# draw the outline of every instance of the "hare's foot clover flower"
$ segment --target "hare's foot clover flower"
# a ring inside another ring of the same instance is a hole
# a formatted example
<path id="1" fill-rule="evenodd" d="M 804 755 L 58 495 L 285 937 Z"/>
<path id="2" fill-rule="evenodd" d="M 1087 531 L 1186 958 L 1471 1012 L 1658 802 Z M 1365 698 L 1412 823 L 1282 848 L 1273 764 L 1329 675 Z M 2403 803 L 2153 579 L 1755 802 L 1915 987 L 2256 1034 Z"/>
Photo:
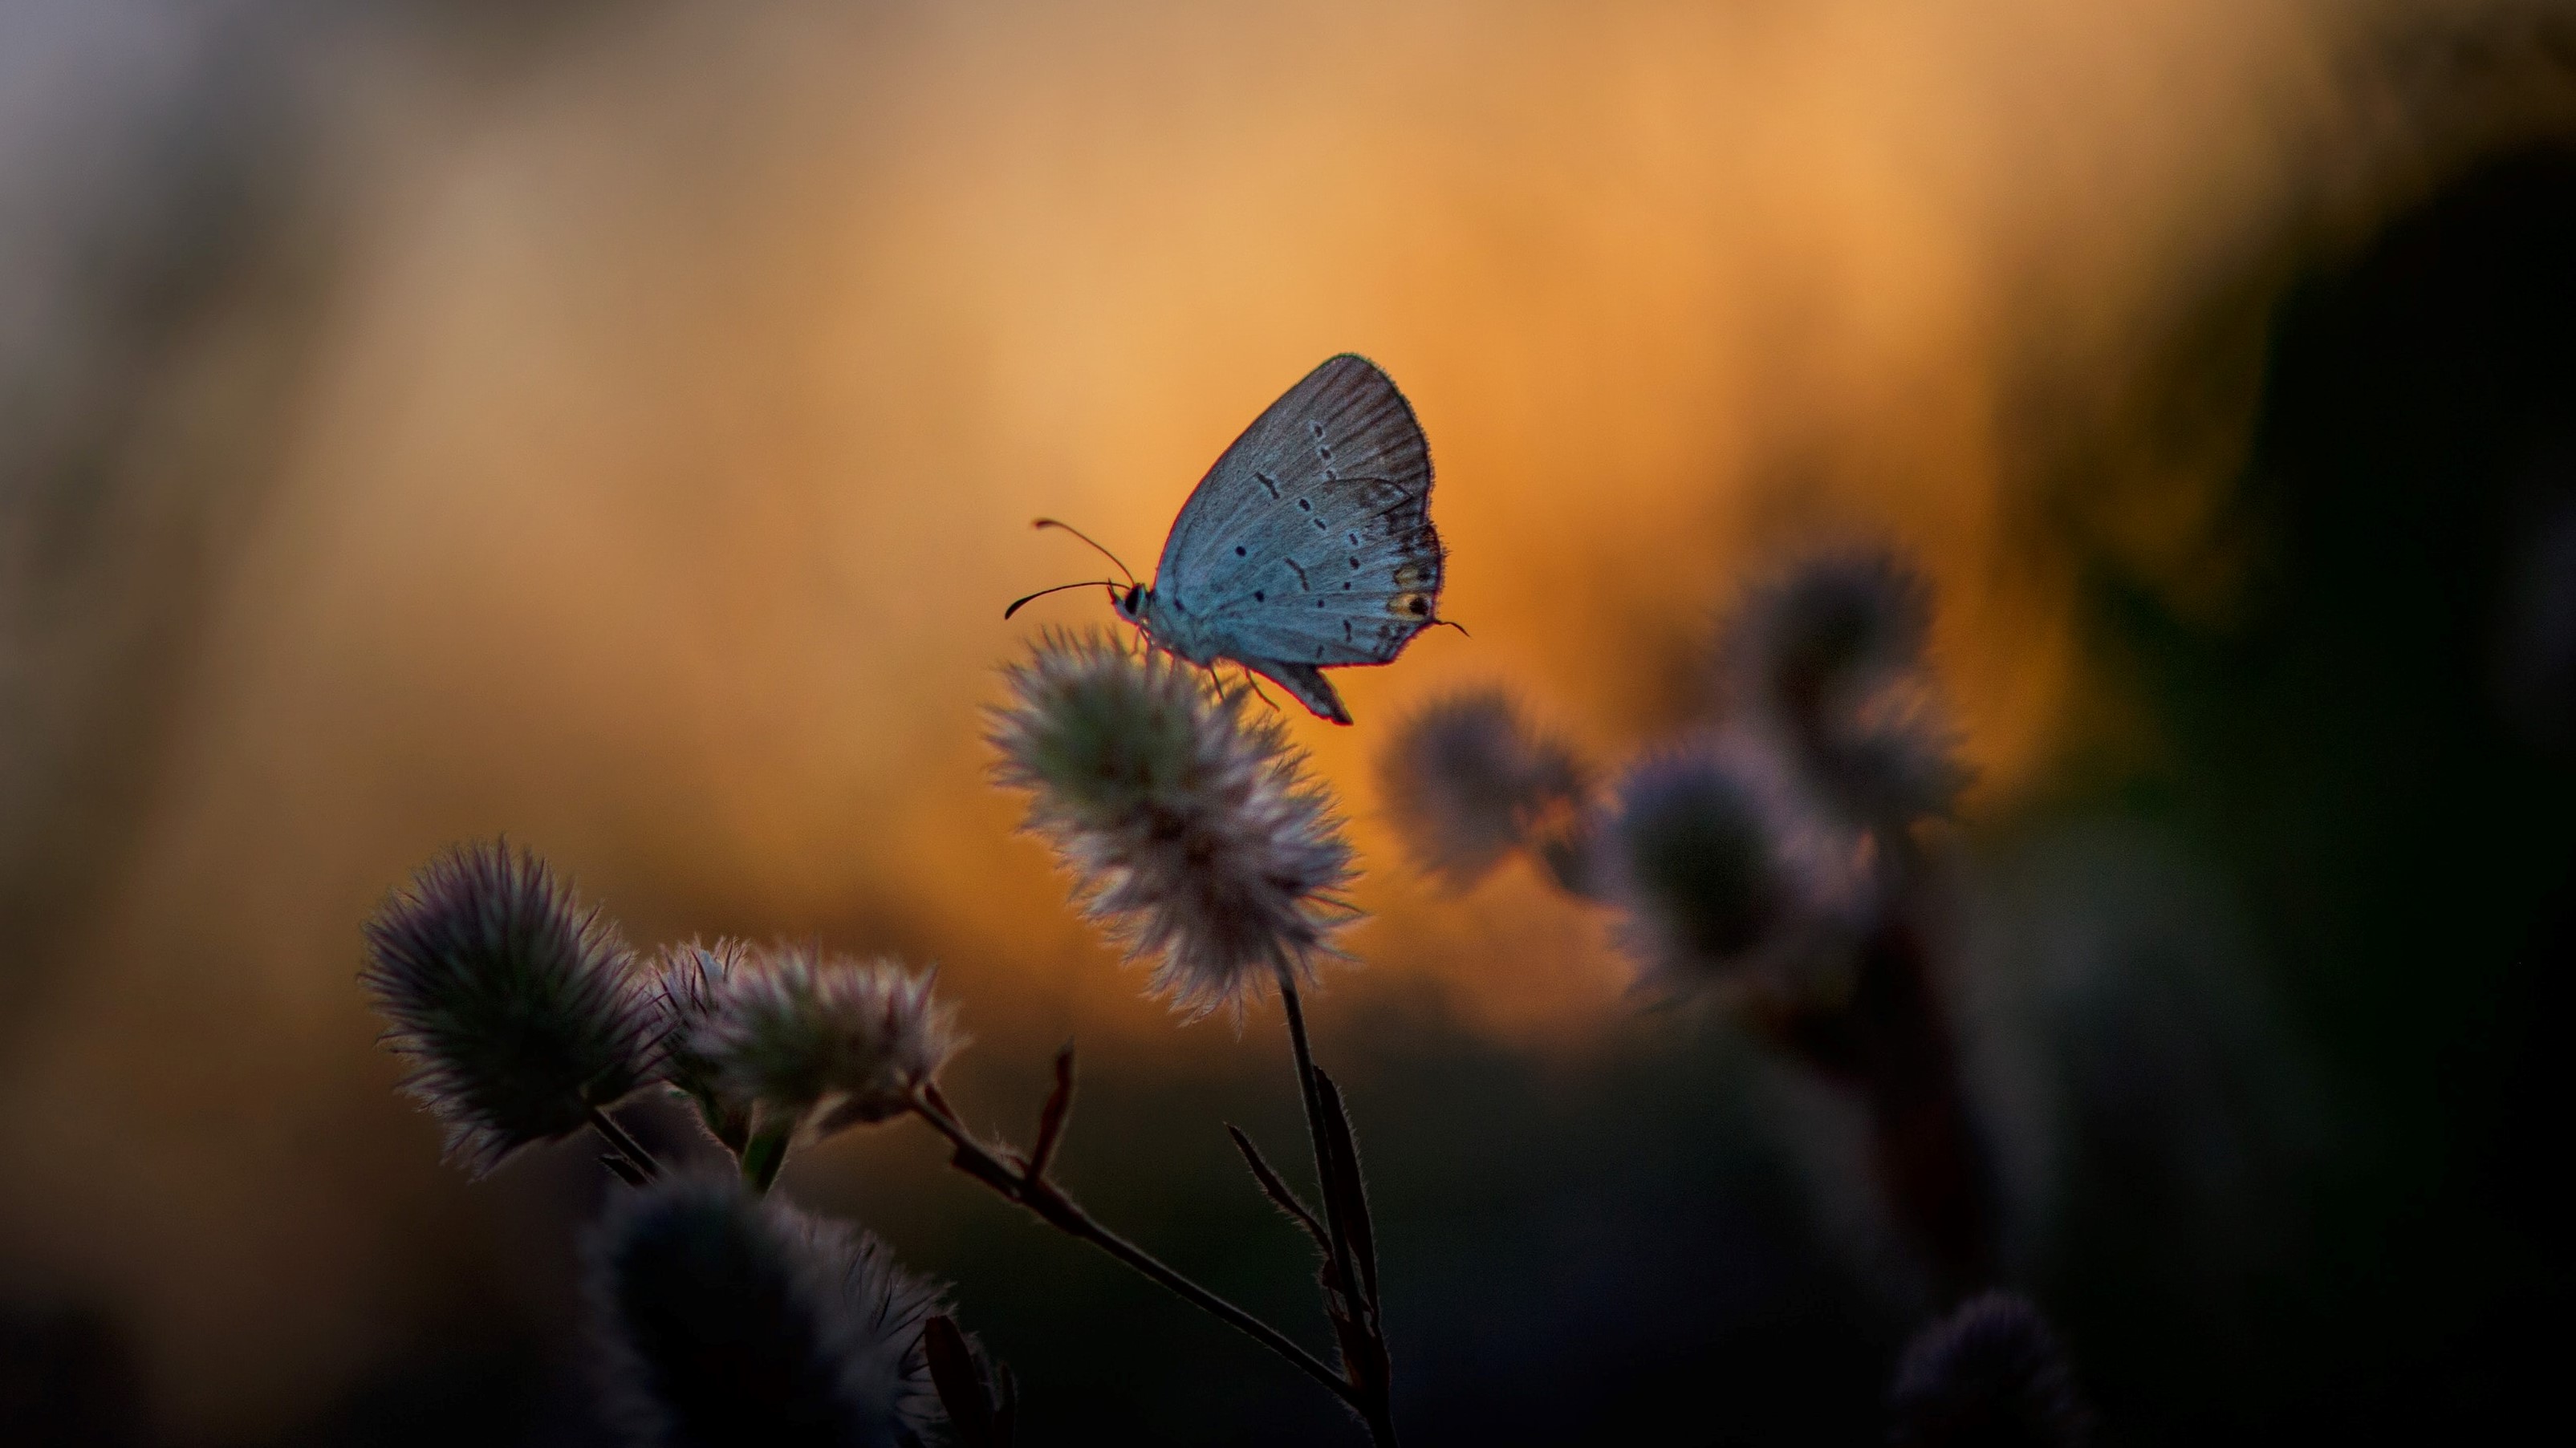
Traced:
<path id="1" fill-rule="evenodd" d="M 863 963 L 802 944 L 725 954 L 703 951 L 681 963 L 697 974 L 680 985 L 701 990 L 672 1059 L 691 1079 L 673 1081 L 694 1096 L 705 1091 L 730 1118 L 737 1114 L 820 1137 L 849 1125 L 880 1122 L 905 1112 L 962 1042 L 953 1025 L 954 1010 L 933 996 L 934 972 L 910 973 L 889 959 Z"/>
<path id="2" fill-rule="evenodd" d="M 2010 1293 L 1988 1291 L 1920 1332 L 1904 1351 L 1891 1392 L 1892 1425 L 1889 1442 L 1899 1448 L 1962 1448 L 1993 1444 L 2025 1445 L 2029 1448 L 2079 1448 L 2093 1441 L 2093 1420 L 2057 1338 L 2033 1303 Z"/>
<path id="3" fill-rule="evenodd" d="M 1225 1005 L 1240 1014 L 1268 981 L 1279 990 L 1325 1194 L 1320 1212 L 1297 1204 L 1292 1212 L 1328 1257 L 1326 1307 L 1344 1351 L 1338 1373 L 1272 1328 L 1095 1225 L 1045 1180 L 1042 1169 L 997 1158 L 936 1109 L 924 1114 L 958 1146 L 957 1164 L 1066 1231 L 1086 1237 L 1153 1279 L 1263 1342 L 1333 1389 L 1384 1445 L 1394 1441 L 1386 1346 L 1376 1295 L 1374 1240 L 1355 1146 L 1335 1086 L 1314 1064 L 1297 991 L 1336 930 L 1356 915 L 1340 893 L 1356 873 L 1327 789 L 1309 778 L 1277 719 L 1247 715 L 1244 692 L 1222 693 L 1171 655 L 1088 634 L 1043 638 L 1028 661 L 1006 669 L 1012 700 L 991 714 L 998 783 L 1031 793 L 1026 828 L 1047 837 L 1077 878 L 1076 902 L 1136 959 L 1157 960 L 1148 988 L 1194 1018 Z M 1058 1129 L 1070 1075 L 1061 1074 L 1034 1152 L 1020 1163 L 1043 1163 Z M 1236 1137 L 1267 1192 L 1287 1210 L 1290 1199 L 1245 1137 Z"/>
<path id="4" fill-rule="evenodd" d="M 1604 845 L 1610 897 L 1623 912 L 1616 939 L 1639 967 L 1642 990 L 1672 999 L 1714 988 L 1802 994 L 1836 988 L 1836 970 L 1853 933 L 1858 841 L 1811 817 L 1767 752 L 1737 739 L 1717 739 L 1652 758 L 1633 769 L 1618 790 Z"/>
<path id="5" fill-rule="evenodd" d="M 1304 776 L 1304 760 L 1275 719 L 1247 715 L 1242 696 L 1213 693 L 1200 675 L 1172 656 L 1088 633 L 1042 639 L 1029 660 L 1006 671 L 1013 699 L 993 712 L 990 739 L 1001 755 L 998 782 L 1031 793 L 1026 827 L 1048 838 L 1077 878 L 1076 900 L 1086 917 L 1107 928 L 1132 960 L 1156 960 L 1147 988 L 1193 1018 L 1225 1005 L 1238 1011 L 1272 979 L 1310 979 L 1335 930 L 1355 915 L 1340 893 L 1354 875 L 1351 852 L 1323 789 Z"/>
<path id="6" fill-rule="evenodd" d="M 711 945 L 694 940 L 662 950 L 655 988 L 661 1028 L 660 1071 L 664 1082 L 691 1102 L 709 1133 L 737 1157 L 746 1149 L 753 1127 L 753 1103 L 725 1090 L 718 1063 L 701 1052 L 699 1042 L 720 1003 L 729 980 L 736 973 L 749 968 L 750 947 L 732 939 L 719 939 Z"/>
<path id="7" fill-rule="evenodd" d="M 599 1122 L 598 1110 L 624 1097 L 650 1077 L 657 1033 L 653 1002 L 631 972 L 630 954 L 609 922 L 579 904 L 541 859 L 498 841 L 460 846 L 434 859 L 378 909 L 363 927 L 370 960 L 360 977 L 389 1023 L 385 1043 L 417 1064 L 403 1084 L 446 1124 L 448 1155 L 479 1177 L 522 1146 L 567 1135 Z"/>
<path id="8" fill-rule="evenodd" d="M 938 1311 L 938 1292 L 897 1270 L 873 1239 L 808 1217 L 766 1195 L 792 1144 L 909 1113 L 948 1139 L 952 1165 L 1054 1228 L 1086 1241 L 1290 1361 L 1348 1405 L 1382 1446 L 1394 1443 L 1388 1354 L 1379 1311 L 1376 1254 L 1356 1145 L 1336 1085 L 1313 1061 L 1297 991 L 1353 912 L 1339 893 L 1355 873 L 1332 803 L 1274 719 L 1258 718 L 1167 655 L 1137 653 L 1099 636 L 1050 639 L 1009 675 L 1014 699 L 992 716 L 1001 782 L 1032 793 L 1028 819 L 1078 875 L 1077 901 L 1136 958 L 1156 961 L 1150 987 L 1190 1015 L 1243 1006 L 1270 982 L 1280 991 L 1323 1188 L 1320 1210 L 1305 1207 L 1238 1133 L 1265 1190 L 1305 1226 L 1326 1258 L 1326 1308 L 1343 1352 L 1339 1368 L 1091 1218 L 1049 1175 L 1073 1102 L 1072 1051 L 1066 1046 L 1028 1152 L 985 1143 L 947 1105 L 935 1078 L 962 1042 L 929 974 L 823 954 L 818 946 L 693 942 L 664 951 L 647 983 L 605 922 L 580 910 L 534 857 L 479 845 L 441 856 L 369 923 L 369 985 L 394 1023 L 393 1044 L 422 1061 L 410 1084 L 449 1120 L 455 1151 L 481 1170 L 519 1146 L 592 1125 L 620 1151 L 606 1162 L 639 1191 L 614 1205 L 588 1247 L 592 1309 L 613 1392 L 635 1442 L 670 1448 L 740 1442 L 917 1447 L 933 1429 L 940 1400 L 957 1405 L 946 1427 L 965 1448 L 1008 1448 L 1016 1413 L 1011 1390 Z M 688 1099 L 740 1170 L 721 1179 L 664 1176 L 600 1108 L 653 1081 Z M 1512 778 L 1524 795 L 1575 793 L 1573 768 L 1531 745 Z"/>
<path id="9" fill-rule="evenodd" d="M 661 1448 L 720 1448 L 720 1444 L 828 1445 L 832 1448 L 914 1448 L 928 1441 L 939 1416 L 923 1348 L 924 1322 L 943 1305 L 942 1289 L 901 1269 L 877 1238 L 752 1193 L 732 1177 L 673 1177 L 614 1202 L 587 1244 L 587 1295 L 612 1407 L 635 1442 Z"/>
<path id="10" fill-rule="evenodd" d="M 1516 848 L 1536 846 L 1543 851 L 1576 824 L 1588 788 L 1583 769 L 1569 749 L 1531 727 L 1510 697 L 1499 690 L 1484 690 L 1440 700 L 1410 720 L 1380 759 L 1380 783 L 1390 814 L 1418 866 L 1455 890 L 1473 886 Z"/>
<path id="11" fill-rule="evenodd" d="M 1931 614 L 1931 587 L 1912 567 L 1889 551 L 1867 550 L 1824 555 L 1749 593 L 1719 643 L 1717 657 L 1721 711 L 1737 726 L 1766 736 L 1794 757 L 1821 800 L 1863 826 L 1901 827 L 1917 819 L 1949 814 L 1969 777 L 1956 758 L 1957 738 L 1924 672 Z"/>

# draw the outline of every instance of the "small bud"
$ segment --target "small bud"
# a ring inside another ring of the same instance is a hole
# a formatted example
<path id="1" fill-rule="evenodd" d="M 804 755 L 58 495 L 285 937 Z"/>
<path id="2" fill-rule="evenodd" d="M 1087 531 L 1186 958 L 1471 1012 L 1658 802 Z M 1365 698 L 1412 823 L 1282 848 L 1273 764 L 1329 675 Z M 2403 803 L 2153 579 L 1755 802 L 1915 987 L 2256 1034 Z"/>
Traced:
<path id="1" fill-rule="evenodd" d="M 718 1448 L 718 1444 L 830 1445 L 834 1448 L 917 1448 L 939 1416 L 922 1348 L 923 1323 L 944 1304 L 942 1289 L 901 1269 L 874 1236 L 801 1212 L 775 1197 L 758 1197 L 733 1179 L 674 1177 L 614 1202 L 585 1245 L 588 1305 L 612 1412 L 634 1442 L 662 1448 Z"/>
<path id="2" fill-rule="evenodd" d="M 1006 670 L 1013 701 L 993 712 L 991 740 L 1002 756 L 995 778 L 1032 795 L 1025 827 L 1048 838 L 1077 879 L 1076 899 L 1087 918 L 1105 927 L 1131 960 L 1157 960 L 1147 987 L 1193 1018 L 1225 1005 L 1239 1011 L 1278 971 L 1311 979 L 1315 955 L 1329 953 L 1332 933 L 1356 915 L 1339 893 L 1353 876 L 1352 855 L 1325 789 L 1303 774 L 1303 761 L 1275 719 L 1246 716 L 1243 695 L 1214 695 L 1188 666 L 1157 650 L 1140 654 L 1101 634 L 1043 639 L 1028 662 Z"/>
<path id="3" fill-rule="evenodd" d="M 2092 1420 L 2054 1333 L 2030 1301 L 2010 1293 L 1988 1292 L 1920 1332 L 1905 1348 L 1891 1393 L 1891 1443 L 1902 1448 L 2077 1448 L 2093 1440 Z"/>
<path id="4" fill-rule="evenodd" d="M 708 1008 L 697 1019 L 679 1058 L 701 1071 L 726 1113 L 756 1109 L 771 1120 L 800 1122 L 816 1135 L 901 1114 L 962 1043 L 953 1026 L 953 1010 L 932 996 L 935 973 L 911 974 L 889 959 L 863 964 L 843 956 L 824 957 L 810 946 L 780 946 L 736 956 L 711 988 Z"/>
<path id="5" fill-rule="evenodd" d="M 1641 968 L 1640 985 L 1655 994 L 1681 997 L 1714 986 L 1759 985 L 1797 989 L 1848 940 L 1856 883 L 1852 867 L 1857 842 L 1830 830 L 1799 805 L 1794 787 L 1767 752 L 1734 737 L 1704 743 L 1643 763 L 1621 785 L 1604 846 L 1611 898 L 1625 911 L 1617 941 Z"/>
<path id="6" fill-rule="evenodd" d="M 1515 848 L 1557 842 L 1580 813 L 1587 784 L 1571 750 L 1530 728 L 1509 696 L 1496 689 L 1457 696 L 1436 703 L 1405 724 L 1380 760 L 1380 782 L 1391 816 L 1418 866 L 1458 891 L 1471 887 Z"/>
<path id="7" fill-rule="evenodd" d="M 608 922 L 580 905 L 535 855 L 493 842 L 459 846 L 433 860 L 376 911 L 363 927 L 370 958 L 360 978 L 391 1025 L 383 1040 L 418 1064 L 402 1084 L 445 1122 L 448 1155 L 479 1177 L 522 1146 L 580 1131 L 593 1111 L 626 1096 L 647 1077 L 656 1029 L 651 1001 L 630 975 L 630 955 Z"/>
<path id="8" fill-rule="evenodd" d="M 1722 712 L 1733 725 L 1775 736 L 1824 800 L 1858 824 L 1899 826 L 1951 811 L 1969 776 L 1955 758 L 1957 742 L 1922 667 L 1931 614 L 1931 588 L 1917 572 L 1890 552 L 1864 551 L 1817 557 L 1776 582 L 1750 591 L 1718 647 Z"/>

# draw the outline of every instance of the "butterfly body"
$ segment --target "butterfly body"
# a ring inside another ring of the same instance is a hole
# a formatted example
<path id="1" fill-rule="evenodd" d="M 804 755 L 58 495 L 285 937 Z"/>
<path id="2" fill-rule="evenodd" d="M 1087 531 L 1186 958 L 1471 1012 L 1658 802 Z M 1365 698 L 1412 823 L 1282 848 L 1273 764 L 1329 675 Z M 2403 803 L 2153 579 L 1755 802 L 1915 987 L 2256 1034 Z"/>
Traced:
<path id="1" fill-rule="evenodd" d="M 1428 511 L 1432 477 L 1426 442 L 1408 403 L 1383 371 L 1364 358 L 1345 353 L 1325 362 L 1278 400 L 1219 458 L 1185 503 L 1166 541 L 1152 586 L 1131 586 L 1117 598 L 1118 611 L 1159 647 L 1201 667 L 1233 662 L 1278 682 L 1321 718 L 1348 725 L 1351 717 L 1322 668 L 1388 664 L 1420 630 L 1435 623 L 1445 555 Z"/>

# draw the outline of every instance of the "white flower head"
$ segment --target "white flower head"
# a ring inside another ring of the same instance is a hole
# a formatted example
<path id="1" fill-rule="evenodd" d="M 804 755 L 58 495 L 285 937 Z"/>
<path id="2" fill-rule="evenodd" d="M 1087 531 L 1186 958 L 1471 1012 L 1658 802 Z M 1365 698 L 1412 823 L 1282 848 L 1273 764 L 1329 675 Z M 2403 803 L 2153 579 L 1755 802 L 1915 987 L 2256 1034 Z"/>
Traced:
<path id="1" fill-rule="evenodd" d="M 674 1176 L 615 1200 L 586 1243 L 586 1296 L 611 1410 L 634 1442 L 658 1448 L 710 1448 L 738 1444 L 821 1444 L 844 1448 L 921 1448 L 940 1419 L 921 1342 L 925 1320 L 943 1304 L 942 1289 L 903 1270 L 877 1238 L 753 1193 L 733 1177 Z"/>
<path id="2" fill-rule="evenodd" d="M 1031 793 L 1026 828 L 1046 837 L 1077 878 L 1076 903 L 1134 959 L 1155 961 L 1148 988 L 1194 1019 L 1224 1005 L 1239 1011 L 1277 973 L 1311 980 L 1316 956 L 1330 952 L 1333 933 L 1356 915 L 1340 893 L 1353 877 L 1352 853 L 1324 788 L 1304 775 L 1304 760 L 1275 719 L 1248 714 L 1244 695 L 1213 692 L 1196 672 L 1172 657 L 1094 632 L 1043 638 L 1028 661 L 1006 669 L 1012 701 L 993 711 L 990 739 L 1001 755 L 997 781 Z"/>
<path id="3" fill-rule="evenodd" d="M 724 960 L 673 1059 L 700 1071 L 699 1079 L 725 1111 L 757 1112 L 767 1120 L 796 1122 L 817 1135 L 901 1114 L 962 1043 L 953 1026 L 953 1009 L 933 996 L 934 972 L 912 974 L 890 959 L 863 963 L 800 944 L 737 952 Z"/>

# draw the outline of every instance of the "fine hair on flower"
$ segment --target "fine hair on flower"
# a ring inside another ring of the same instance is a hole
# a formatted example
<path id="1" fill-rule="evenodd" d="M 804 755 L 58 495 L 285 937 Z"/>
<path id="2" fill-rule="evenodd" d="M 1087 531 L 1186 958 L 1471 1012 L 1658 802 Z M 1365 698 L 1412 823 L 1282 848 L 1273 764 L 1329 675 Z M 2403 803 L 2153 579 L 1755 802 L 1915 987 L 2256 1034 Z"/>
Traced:
<path id="1" fill-rule="evenodd" d="M 660 1034 L 654 1000 L 633 969 L 632 955 L 606 918 L 580 903 L 543 860 L 498 840 L 460 845 L 436 856 L 379 907 L 362 928 L 369 958 L 360 978 L 389 1022 L 385 1043 L 415 1064 L 402 1084 L 444 1122 L 449 1156 L 479 1176 L 524 1146 L 581 1131 L 597 1110 L 628 1095 L 651 1076 Z"/>
<path id="2" fill-rule="evenodd" d="M 888 958 L 868 962 L 825 953 L 809 942 L 684 955 L 676 982 L 688 1018 L 674 1059 L 698 1073 L 692 1082 L 673 1081 L 694 1096 L 702 1089 L 717 1102 L 721 1122 L 745 1116 L 821 1136 L 848 1125 L 878 1122 L 903 1112 L 963 1042 L 954 1027 L 954 1009 L 936 999 L 934 972 L 911 972 Z"/>
<path id="3" fill-rule="evenodd" d="M 2057 1336 L 2034 1304 L 2017 1294 L 1989 1290 L 1921 1330 L 1906 1346 L 1890 1390 L 1891 1444 L 1896 1448 L 1968 1448 L 1989 1444 L 2027 1445 L 2031 1448 L 2081 1448 L 2093 1441 L 2093 1419 Z"/>
<path id="4" fill-rule="evenodd" d="M 1026 660 L 1006 669 L 1010 700 L 992 711 L 990 739 L 1000 756 L 996 781 L 1030 795 L 1025 827 L 1046 838 L 1075 877 L 1076 904 L 1134 960 L 1154 961 L 1147 988 L 1193 1019 L 1224 1006 L 1237 1012 L 1273 978 L 1311 979 L 1317 956 L 1332 953 L 1333 934 L 1357 914 L 1341 893 L 1354 876 L 1353 855 L 1326 789 L 1312 779 L 1278 719 L 1248 711 L 1245 690 L 1223 691 L 1176 658 L 1096 631 L 1043 636 Z"/>
<path id="5" fill-rule="evenodd" d="M 594 1348 L 612 1416 L 635 1442 L 659 1448 L 718 1448 L 731 1444 L 832 1445 L 837 1448 L 912 1448 L 932 1441 L 939 1415 L 922 1347 L 923 1322 L 944 1307 L 944 1289 L 902 1269 L 876 1237 L 754 1193 L 735 1177 L 680 1175 L 615 1200 L 585 1243 L 586 1291 Z"/>

